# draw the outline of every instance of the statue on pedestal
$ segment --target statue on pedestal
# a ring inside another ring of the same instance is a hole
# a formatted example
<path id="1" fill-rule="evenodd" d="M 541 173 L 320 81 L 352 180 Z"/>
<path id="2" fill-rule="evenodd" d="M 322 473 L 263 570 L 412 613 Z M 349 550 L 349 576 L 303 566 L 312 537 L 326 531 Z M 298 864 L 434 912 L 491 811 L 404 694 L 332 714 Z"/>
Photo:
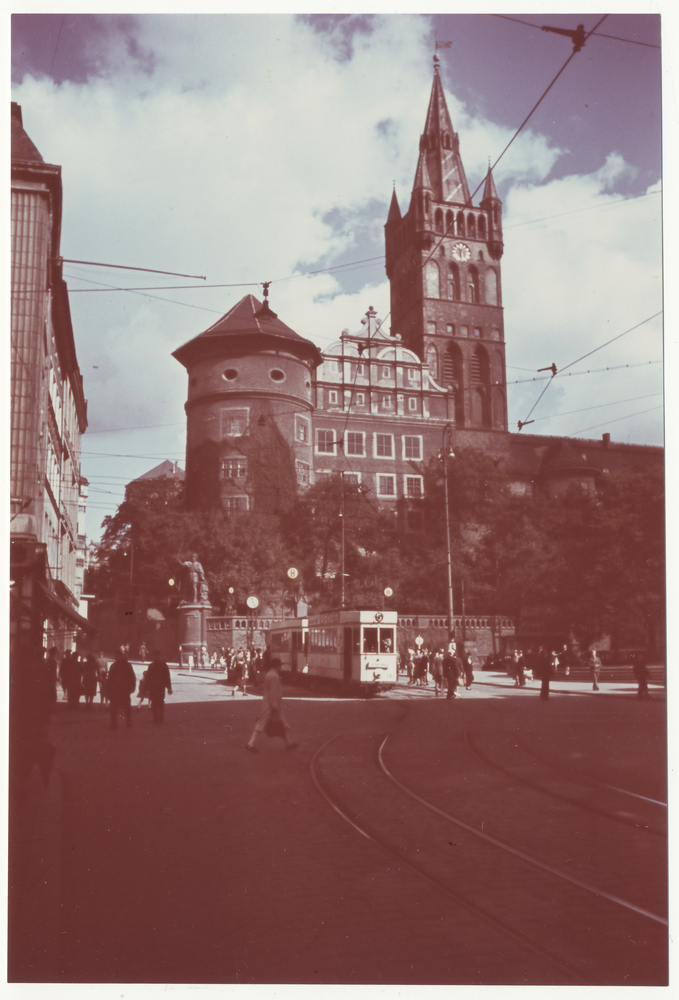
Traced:
<path id="1" fill-rule="evenodd" d="M 181 599 L 180 604 L 205 604 L 209 603 L 208 587 L 204 571 L 196 553 L 192 553 L 190 561 L 184 562 L 177 557 L 177 562 L 186 570 L 181 585 Z"/>

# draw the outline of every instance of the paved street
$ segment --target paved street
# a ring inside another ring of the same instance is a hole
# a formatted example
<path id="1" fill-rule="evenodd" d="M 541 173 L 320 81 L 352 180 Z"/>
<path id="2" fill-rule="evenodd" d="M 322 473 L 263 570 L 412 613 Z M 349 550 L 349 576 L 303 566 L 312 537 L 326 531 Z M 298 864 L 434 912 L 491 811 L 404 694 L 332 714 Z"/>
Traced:
<path id="1" fill-rule="evenodd" d="M 164 726 L 153 726 L 148 707 L 133 708 L 133 726 L 109 731 L 107 713 L 99 704 L 73 712 L 59 701 L 49 734 L 58 751 L 47 790 L 34 774 L 27 798 L 12 805 L 10 832 L 10 981 L 104 983 L 659 985 L 666 983 L 665 690 L 651 686 L 652 701 L 638 702 L 633 685 L 613 681 L 594 694 L 589 684 L 555 682 L 549 702 L 540 701 L 537 683 L 519 691 L 501 674 L 478 674 L 473 688 L 453 702 L 402 684 L 373 701 L 337 699 L 285 687 L 286 709 L 301 747 L 288 753 L 280 740 L 261 737 L 257 756 L 243 752 L 258 710 L 258 697 L 236 695 L 217 676 L 184 674 L 175 669 Z"/>

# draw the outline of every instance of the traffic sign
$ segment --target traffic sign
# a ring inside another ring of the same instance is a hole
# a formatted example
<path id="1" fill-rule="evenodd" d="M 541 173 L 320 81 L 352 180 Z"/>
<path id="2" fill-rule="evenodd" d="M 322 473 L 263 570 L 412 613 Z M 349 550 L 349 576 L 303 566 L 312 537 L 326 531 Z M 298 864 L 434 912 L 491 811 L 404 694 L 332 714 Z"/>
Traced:
<path id="1" fill-rule="evenodd" d="M 255 610 L 259 605 L 259 599 L 255 596 L 249 596 L 246 601 L 248 608 Z"/>
<path id="2" fill-rule="evenodd" d="M 298 568 L 292 567 L 287 570 L 287 574 L 289 578 L 293 580 L 297 578 L 299 574 Z"/>
<path id="3" fill-rule="evenodd" d="M 386 587 L 384 590 L 384 595 L 387 597 L 391 597 L 393 594 L 393 589 L 390 587 Z"/>
<path id="4" fill-rule="evenodd" d="M 422 646 L 424 641 L 422 637 L 423 636 L 418 636 L 415 638 L 415 642 L 418 647 L 418 648 Z"/>

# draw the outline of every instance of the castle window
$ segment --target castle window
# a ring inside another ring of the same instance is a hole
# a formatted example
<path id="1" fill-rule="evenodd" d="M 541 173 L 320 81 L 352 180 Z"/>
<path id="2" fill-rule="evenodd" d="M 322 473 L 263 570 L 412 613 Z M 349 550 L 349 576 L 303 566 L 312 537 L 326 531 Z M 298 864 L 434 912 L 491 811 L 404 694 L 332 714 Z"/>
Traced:
<path id="1" fill-rule="evenodd" d="M 375 434 L 375 453 L 376 457 L 393 458 L 393 435 Z"/>
<path id="2" fill-rule="evenodd" d="M 386 410 L 392 409 L 392 400 L 390 396 L 384 396 L 382 399 L 382 408 Z"/>
<path id="3" fill-rule="evenodd" d="M 248 411 L 245 409 L 224 409 L 221 414 L 221 437 L 231 437 L 240 436 L 246 433 Z"/>
<path id="4" fill-rule="evenodd" d="M 356 377 L 365 377 L 365 365 L 362 363 L 358 363 L 356 366 Z"/>
<path id="5" fill-rule="evenodd" d="M 330 390 L 328 394 L 328 399 L 329 405 L 338 405 L 338 394 L 336 390 Z"/>
<path id="6" fill-rule="evenodd" d="M 476 223 L 474 215 L 470 214 L 467 220 L 467 233 L 470 238 L 476 238 Z"/>
<path id="7" fill-rule="evenodd" d="M 494 305 L 498 305 L 498 285 L 496 272 L 493 268 L 489 268 L 486 272 L 485 277 L 485 288 L 486 294 L 485 296 L 487 304 Z"/>
<path id="8" fill-rule="evenodd" d="M 447 335 L 452 336 L 454 335 L 454 325 L 452 324 L 447 324 L 446 329 L 446 331 Z"/>
<path id="9" fill-rule="evenodd" d="M 488 384 L 489 380 L 489 364 L 487 355 L 485 351 L 482 347 L 477 347 L 472 356 L 471 363 L 471 380 L 473 384 Z"/>
<path id="10" fill-rule="evenodd" d="M 440 278 L 438 265 L 433 260 L 426 263 L 425 272 L 425 295 L 429 298 L 440 298 Z"/>
<path id="11" fill-rule="evenodd" d="M 317 430 L 317 447 L 316 449 L 318 453 L 335 454 L 335 448 L 334 431 L 330 430 Z"/>
<path id="12" fill-rule="evenodd" d="M 460 301 L 460 274 L 457 265 L 451 263 L 448 278 L 448 298 L 452 301 Z"/>
<path id="13" fill-rule="evenodd" d="M 441 209 L 437 209 L 435 213 L 435 231 L 438 233 L 443 233 L 443 213 Z"/>
<path id="14" fill-rule="evenodd" d="M 418 377 L 418 375 L 417 370 L 411 368 L 407 370 L 407 378 L 411 381 L 416 381 Z"/>
<path id="15" fill-rule="evenodd" d="M 461 364 L 458 350 L 451 344 L 444 357 L 443 370 L 443 377 L 446 385 L 452 385 L 460 383 Z"/>
<path id="16" fill-rule="evenodd" d="M 473 330 L 473 334 L 474 338 L 479 339 L 480 339 L 482 335 L 482 331 L 480 327 L 474 327 Z"/>
<path id="17" fill-rule="evenodd" d="M 464 338 L 468 338 L 469 334 L 469 330 L 468 326 L 464 325 L 461 325 L 459 329 L 459 336 Z"/>
<path id="18" fill-rule="evenodd" d="M 228 458 L 221 461 L 221 479 L 241 479 L 246 476 L 247 468 L 247 462 L 245 458 Z"/>
<path id="19" fill-rule="evenodd" d="M 479 281 L 478 272 L 475 266 L 471 266 L 468 271 L 467 278 L 467 302 L 472 303 L 477 303 L 479 300 Z"/>
<path id="20" fill-rule="evenodd" d="M 478 223 L 478 234 L 480 239 L 485 239 L 486 235 L 486 222 L 484 216 L 479 216 Z"/>
<path id="21" fill-rule="evenodd" d="M 403 441 L 403 455 L 404 459 L 417 460 L 421 460 L 422 456 L 422 438 L 419 436 L 404 436 Z"/>
<path id="22" fill-rule="evenodd" d="M 309 439 L 309 424 L 306 419 L 298 417 L 296 422 L 297 440 L 303 443 L 308 443 Z"/>
<path id="23" fill-rule="evenodd" d="M 300 485 L 308 485 L 310 480 L 310 466 L 306 463 L 297 460 L 296 465 L 296 469 L 297 483 Z"/>
<path id="24" fill-rule="evenodd" d="M 378 475 L 377 479 L 378 485 L 378 496 L 395 496 L 395 475 Z"/>
<path id="25" fill-rule="evenodd" d="M 500 330 L 497 328 L 493 328 L 491 331 L 491 339 L 495 341 L 499 341 L 500 339 Z"/>
<path id="26" fill-rule="evenodd" d="M 418 408 L 418 403 L 416 397 L 409 397 L 408 402 L 408 408 L 410 412 L 417 412 Z"/>
<path id="27" fill-rule="evenodd" d="M 426 361 L 431 377 L 438 381 L 438 357 L 436 349 L 433 345 L 429 345 L 426 352 Z"/>
<path id="28" fill-rule="evenodd" d="M 360 406 L 365 406 L 365 393 L 355 393 L 355 405 Z"/>
<path id="29" fill-rule="evenodd" d="M 459 237 L 465 237 L 465 221 L 464 214 L 461 210 L 457 215 L 456 220 L 456 235 Z"/>
<path id="30" fill-rule="evenodd" d="M 383 365 L 382 370 L 382 378 L 387 379 L 391 377 L 391 371 L 389 367 Z"/>
<path id="31" fill-rule="evenodd" d="M 454 232 L 455 225 L 454 220 L 454 215 L 452 211 L 446 211 L 446 234 L 451 236 Z"/>
<path id="32" fill-rule="evenodd" d="M 408 499 L 418 499 L 422 497 L 423 491 L 423 481 L 421 476 L 405 476 L 405 494 Z"/>
<path id="33" fill-rule="evenodd" d="M 365 452 L 364 443 L 364 434 L 361 432 L 349 432 L 346 436 L 346 452 L 348 455 L 359 456 L 363 456 Z"/>
<path id="34" fill-rule="evenodd" d="M 231 496 L 224 499 L 224 503 L 227 510 L 248 510 L 248 500 L 247 496 Z"/>

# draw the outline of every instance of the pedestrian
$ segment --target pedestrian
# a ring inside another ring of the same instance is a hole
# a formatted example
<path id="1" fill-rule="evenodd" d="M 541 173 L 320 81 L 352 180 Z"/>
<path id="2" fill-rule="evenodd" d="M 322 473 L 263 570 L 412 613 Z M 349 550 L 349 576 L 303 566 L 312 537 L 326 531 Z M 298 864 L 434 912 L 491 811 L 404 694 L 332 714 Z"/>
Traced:
<path id="1" fill-rule="evenodd" d="M 412 648 L 408 648 L 405 663 L 408 681 L 408 684 L 414 684 L 414 651 Z"/>
<path id="2" fill-rule="evenodd" d="M 91 707 L 97 690 L 98 668 L 97 662 L 93 654 L 89 653 L 82 666 L 81 674 L 82 690 L 85 700 L 86 706 Z"/>
<path id="3" fill-rule="evenodd" d="M 59 675 L 61 684 L 67 700 L 69 708 L 77 708 L 79 704 L 81 693 L 81 684 L 80 665 L 76 656 L 73 651 L 67 650 L 64 654 L 60 667 Z"/>
<path id="4" fill-rule="evenodd" d="M 592 649 L 589 654 L 588 660 L 588 664 L 593 684 L 593 691 L 600 691 L 598 683 L 601 666 L 601 661 L 597 655 L 596 650 Z"/>
<path id="5" fill-rule="evenodd" d="M 638 682 L 638 687 L 637 698 L 643 700 L 649 698 L 648 685 L 649 674 L 645 659 L 642 653 L 635 653 L 632 657 L 632 663 L 634 675 Z"/>
<path id="6" fill-rule="evenodd" d="M 457 689 L 459 679 L 462 669 L 462 664 L 453 647 L 449 646 L 448 651 L 444 654 L 443 661 L 443 670 L 447 685 L 447 699 L 458 698 Z"/>
<path id="7" fill-rule="evenodd" d="M 45 665 L 46 671 L 50 679 L 50 684 L 52 693 L 51 698 L 53 705 L 57 700 L 58 659 L 57 661 L 58 652 L 57 647 L 51 647 L 48 652 L 45 661 Z"/>
<path id="8" fill-rule="evenodd" d="M 148 683 L 147 679 L 148 675 L 148 669 L 143 672 L 143 673 L 138 686 L 138 707 L 141 708 L 145 699 L 149 699 Z"/>
<path id="9" fill-rule="evenodd" d="M 100 704 L 105 704 L 108 700 L 106 687 L 107 688 L 108 667 L 101 651 L 97 658 L 98 671 L 97 675 L 99 687 L 100 699 Z"/>
<path id="10" fill-rule="evenodd" d="M 525 669 L 525 662 L 522 650 L 516 651 L 515 669 L 518 686 L 524 687 L 526 683 L 524 671 Z"/>
<path id="11" fill-rule="evenodd" d="M 545 700 L 549 698 L 550 682 L 555 666 L 555 662 L 558 666 L 558 659 L 553 651 L 551 655 L 542 647 L 540 647 L 536 657 L 536 666 L 541 684 L 540 695 L 541 699 Z"/>
<path id="12" fill-rule="evenodd" d="M 462 656 L 464 674 L 465 676 L 465 687 L 468 691 L 470 689 L 474 679 L 473 668 L 473 664 L 471 654 L 467 653 Z"/>
<path id="13" fill-rule="evenodd" d="M 169 695 L 173 693 L 169 668 L 167 663 L 155 652 L 153 658 L 146 672 L 147 689 L 153 716 L 153 723 L 160 724 L 164 723 L 165 690 Z"/>
<path id="14" fill-rule="evenodd" d="M 438 649 L 432 658 L 432 674 L 435 686 L 435 694 L 437 697 L 442 690 L 443 684 L 443 649 Z"/>
<path id="15" fill-rule="evenodd" d="M 247 696 L 246 685 L 246 665 L 245 654 L 243 650 L 239 650 L 234 662 L 233 677 L 234 687 L 231 695 L 235 697 L 236 688 L 242 688 L 243 696 Z"/>
<path id="16" fill-rule="evenodd" d="M 271 735 L 281 735 L 288 750 L 294 750 L 299 744 L 290 740 L 290 727 L 285 716 L 282 706 L 282 685 L 280 675 L 282 664 L 279 658 L 275 657 L 270 659 L 270 668 L 264 677 L 263 686 L 263 700 L 262 707 L 257 718 L 255 727 L 245 749 L 253 754 L 258 752 L 255 743 L 260 733 L 276 727 L 280 732 L 272 732 Z"/>
<path id="17" fill-rule="evenodd" d="M 139 648 L 139 655 L 141 662 L 145 662 L 147 658 L 147 649 L 144 642 L 142 642 Z"/>
<path id="18" fill-rule="evenodd" d="M 117 719 L 118 711 L 122 709 L 126 722 L 127 727 L 131 727 L 131 705 L 130 698 L 136 687 L 136 676 L 133 668 L 126 655 L 126 650 L 123 645 L 119 651 L 119 656 L 112 664 L 108 673 L 107 692 L 109 700 L 110 714 L 110 728 L 117 729 Z"/>

